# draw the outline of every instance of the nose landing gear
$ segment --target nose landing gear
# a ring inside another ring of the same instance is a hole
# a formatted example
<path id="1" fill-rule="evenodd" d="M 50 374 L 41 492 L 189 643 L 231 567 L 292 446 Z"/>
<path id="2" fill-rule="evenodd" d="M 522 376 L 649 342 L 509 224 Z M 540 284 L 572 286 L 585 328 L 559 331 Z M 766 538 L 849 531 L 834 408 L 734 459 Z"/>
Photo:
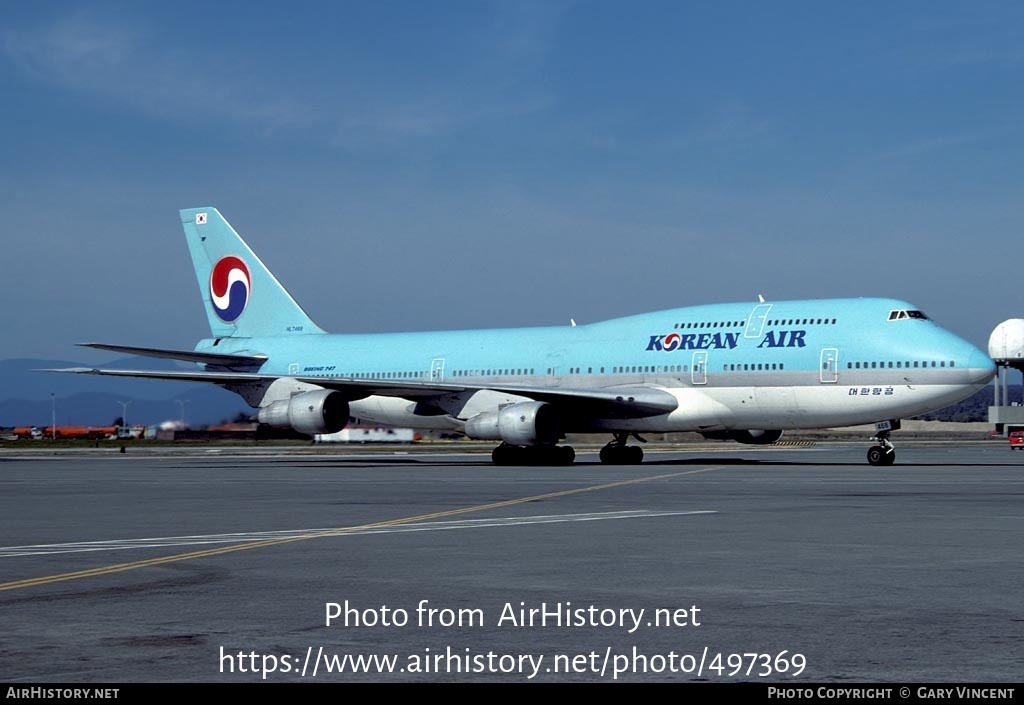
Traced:
<path id="1" fill-rule="evenodd" d="M 899 429 L 900 425 L 898 420 L 887 421 L 876 423 L 876 435 L 873 440 L 877 440 L 879 444 L 870 448 L 867 453 L 867 459 L 869 464 L 873 466 L 890 466 L 894 464 L 896 456 L 895 449 L 889 438 L 891 431 Z"/>

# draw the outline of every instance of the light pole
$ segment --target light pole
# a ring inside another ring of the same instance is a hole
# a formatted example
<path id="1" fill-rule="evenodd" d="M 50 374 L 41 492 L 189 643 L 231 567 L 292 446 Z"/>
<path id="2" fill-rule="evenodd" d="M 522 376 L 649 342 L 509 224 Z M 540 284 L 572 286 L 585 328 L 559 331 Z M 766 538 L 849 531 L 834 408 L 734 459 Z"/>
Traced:
<path id="1" fill-rule="evenodd" d="M 55 394 L 51 391 L 51 440 L 56 440 L 56 424 L 55 401 Z"/>
<path id="2" fill-rule="evenodd" d="M 129 401 L 118 401 L 117 403 L 122 406 L 122 426 L 126 429 L 128 426 L 127 411 L 127 407 L 133 402 Z"/>
<path id="3" fill-rule="evenodd" d="M 177 402 L 181 407 L 181 415 L 180 419 L 183 427 L 185 424 L 185 407 L 190 401 L 186 399 L 178 399 Z"/>

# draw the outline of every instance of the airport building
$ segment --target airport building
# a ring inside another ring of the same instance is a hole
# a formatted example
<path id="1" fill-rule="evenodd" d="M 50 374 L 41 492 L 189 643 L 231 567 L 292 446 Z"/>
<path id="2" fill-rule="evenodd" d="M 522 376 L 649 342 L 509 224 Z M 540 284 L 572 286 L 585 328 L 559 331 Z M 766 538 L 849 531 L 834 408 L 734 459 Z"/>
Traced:
<path id="1" fill-rule="evenodd" d="M 997 364 L 997 373 L 994 386 L 994 403 L 989 408 L 989 422 L 995 425 L 996 432 L 1006 436 L 1012 431 L 1024 429 L 1024 403 L 1020 400 L 1010 401 L 1008 391 L 1008 380 L 1011 370 L 1017 370 L 1024 373 L 1024 319 L 1009 319 L 996 327 L 990 337 L 988 348 L 989 355 Z"/>

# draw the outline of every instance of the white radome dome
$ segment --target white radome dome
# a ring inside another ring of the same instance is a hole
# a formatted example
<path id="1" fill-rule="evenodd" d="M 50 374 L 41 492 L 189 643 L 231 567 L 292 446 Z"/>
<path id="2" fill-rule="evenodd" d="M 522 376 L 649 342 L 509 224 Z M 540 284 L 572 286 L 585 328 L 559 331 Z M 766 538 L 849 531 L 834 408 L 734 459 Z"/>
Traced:
<path id="1" fill-rule="evenodd" d="M 989 356 L 995 360 L 1024 360 L 1024 319 L 1017 318 L 1007 320 L 999 324 L 993 331 L 990 337 L 988 347 Z"/>

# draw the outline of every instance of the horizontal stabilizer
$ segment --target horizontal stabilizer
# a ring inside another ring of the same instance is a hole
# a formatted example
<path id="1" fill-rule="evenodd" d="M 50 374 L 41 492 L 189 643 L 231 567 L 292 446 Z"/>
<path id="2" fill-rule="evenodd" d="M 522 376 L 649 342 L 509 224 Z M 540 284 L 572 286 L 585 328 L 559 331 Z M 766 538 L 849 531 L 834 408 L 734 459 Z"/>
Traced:
<path id="1" fill-rule="evenodd" d="M 200 363 L 222 367 L 257 367 L 263 364 L 268 358 L 264 355 L 254 355 L 213 353 L 130 346 L 114 345 L 95 343 L 83 343 L 79 346 L 147 357 L 171 359 L 188 362 Z"/>
<path id="2" fill-rule="evenodd" d="M 57 368 L 39 369 L 35 371 L 127 377 L 203 382 L 218 384 L 225 384 L 249 382 L 256 382 L 276 379 L 276 377 L 240 372 L 210 372 L 199 370 L 187 371 L 124 370 L 77 367 L 75 368 Z"/>

